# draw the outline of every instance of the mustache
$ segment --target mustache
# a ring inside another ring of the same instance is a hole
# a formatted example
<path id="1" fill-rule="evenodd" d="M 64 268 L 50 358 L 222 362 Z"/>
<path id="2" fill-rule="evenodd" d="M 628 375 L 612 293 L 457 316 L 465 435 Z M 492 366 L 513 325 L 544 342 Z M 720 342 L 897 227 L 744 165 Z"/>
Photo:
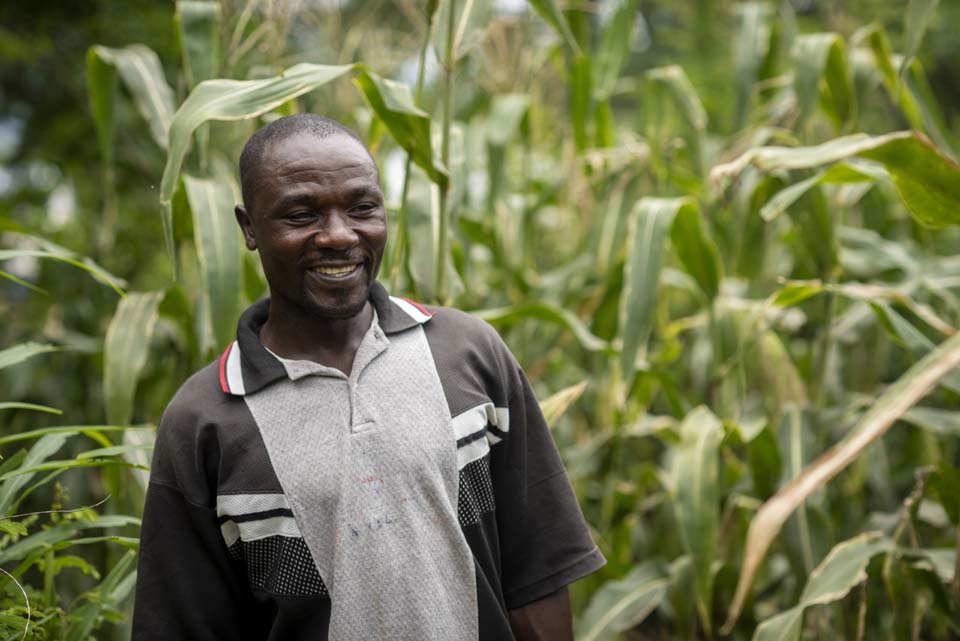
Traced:
<path id="1" fill-rule="evenodd" d="M 325 249 L 310 254 L 303 262 L 308 264 L 332 262 L 343 263 L 355 263 L 366 262 L 366 256 L 363 252 L 351 251 L 347 251 L 343 252 L 334 250 Z"/>

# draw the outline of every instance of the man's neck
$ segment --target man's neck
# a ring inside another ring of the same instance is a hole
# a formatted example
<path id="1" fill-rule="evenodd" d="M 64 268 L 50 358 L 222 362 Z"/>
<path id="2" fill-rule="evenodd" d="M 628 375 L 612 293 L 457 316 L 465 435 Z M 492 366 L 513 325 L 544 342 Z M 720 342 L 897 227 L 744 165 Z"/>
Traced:
<path id="1" fill-rule="evenodd" d="M 301 308 L 291 308 L 275 298 L 271 300 L 268 318 L 260 332 L 260 342 L 275 354 L 284 358 L 299 360 L 308 360 L 339 369 L 349 376 L 355 355 L 364 336 L 371 324 L 374 312 L 372 304 L 368 301 L 362 310 L 353 317 L 338 319 L 319 317 Z"/>

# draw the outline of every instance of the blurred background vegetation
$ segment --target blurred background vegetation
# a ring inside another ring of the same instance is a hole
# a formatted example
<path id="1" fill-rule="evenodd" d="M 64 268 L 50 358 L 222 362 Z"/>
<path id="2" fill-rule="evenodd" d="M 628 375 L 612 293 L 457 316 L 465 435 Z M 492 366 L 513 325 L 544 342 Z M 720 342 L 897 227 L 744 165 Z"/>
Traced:
<path id="1" fill-rule="evenodd" d="M 380 278 L 396 293 L 471 310 L 499 328 L 534 383 L 608 566 L 573 588 L 578 639 L 954 639 L 960 637 L 960 499 L 960 337 L 960 167 L 960 1 L 874 0 L 757 2 L 629 0 L 452 0 L 436 1 L 240 0 L 160 2 L 6 0 L 0 11 L 0 510 L 0 636 L 11 639 L 127 639 L 140 512 L 154 426 L 177 386 L 230 342 L 239 310 L 267 292 L 255 256 L 243 252 L 231 210 L 238 197 L 235 163 L 246 136 L 271 118 L 305 110 L 330 115 L 352 127 L 367 141 L 380 165 L 391 215 L 391 241 Z"/>

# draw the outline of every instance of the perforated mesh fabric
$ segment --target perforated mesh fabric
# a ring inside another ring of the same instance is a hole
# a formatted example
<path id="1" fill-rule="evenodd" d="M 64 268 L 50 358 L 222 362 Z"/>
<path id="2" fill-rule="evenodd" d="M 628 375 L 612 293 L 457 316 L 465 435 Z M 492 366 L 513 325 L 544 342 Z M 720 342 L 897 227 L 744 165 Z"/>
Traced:
<path id="1" fill-rule="evenodd" d="M 317 597 L 328 597 L 327 589 L 302 538 L 279 536 L 273 536 L 248 542 L 238 541 L 227 550 L 233 560 L 244 563 L 251 587 L 257 588 L 280 596 Z"/>
<path id="2" fill-rule="evenodd" d="M 480 522 L 482 515 L 495 509 L 495 501 L 490 473 L 489 454 L 477 460 L 467 464 L 460 471 L 459 479 L 458 516 L 461 527 L 466 527 Z"/>

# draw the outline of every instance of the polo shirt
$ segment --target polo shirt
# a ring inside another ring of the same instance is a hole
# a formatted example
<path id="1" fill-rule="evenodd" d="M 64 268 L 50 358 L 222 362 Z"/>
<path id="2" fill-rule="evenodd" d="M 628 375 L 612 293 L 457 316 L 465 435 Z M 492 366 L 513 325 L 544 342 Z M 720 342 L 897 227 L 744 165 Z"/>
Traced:
<path id="1" fill-rule="evenodd" d="M 239 320 L 237 338 L 218 360 L 191 377 L 175 395 L 160 421 L 143 519 L 132 636 L 133 640 L 293 640 L 513 641 L 507 611 L 541 599 L 603 565 L 604 560 L 590 536 L 557 451 L 524 372 L 494 330 L 484 322 L 453 308 L 428 307 L 390 296 L 378 282 L 370 289 L 375 318 L 360 343 L 350 375 L 314 362 L 280 358 L 261 345 L 258 334 L 268 315 L 267 299 L 250 307 Z"/>

